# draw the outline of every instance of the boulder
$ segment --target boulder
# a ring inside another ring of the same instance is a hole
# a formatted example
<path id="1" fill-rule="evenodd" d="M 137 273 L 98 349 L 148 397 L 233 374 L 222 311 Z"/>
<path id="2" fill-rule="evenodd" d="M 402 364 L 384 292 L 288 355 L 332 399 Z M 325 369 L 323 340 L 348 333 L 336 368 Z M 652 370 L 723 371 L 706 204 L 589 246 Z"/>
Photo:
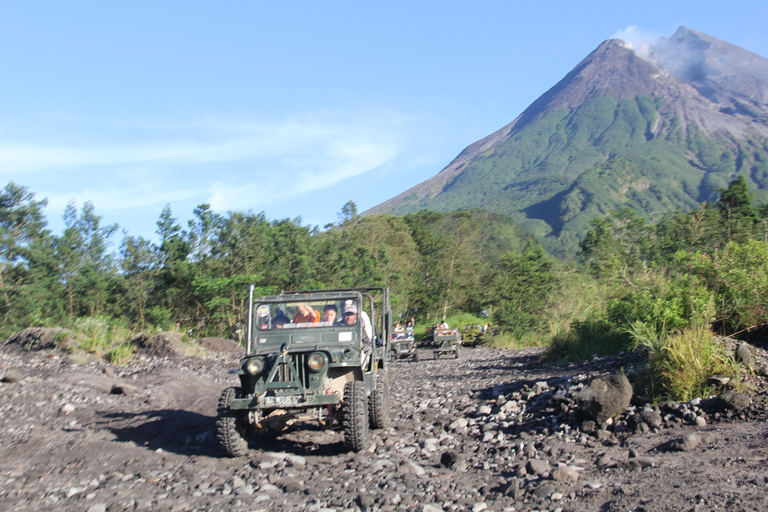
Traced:
<path id="1" fill-rule="evenodd" d="M 717 406 L 722 409 L 727 409 L 739 411 L 748 407 L 751 403 L 751 399 L 748 394 L 731 391 L 727 391 L 717 397 Z"/>
<path id="2" fill-rule="evenodd" d="M 626 375 L 612 375 L 594 379 L 591 383 L 578 393 L 577 402 L 579 414 L 600 424 L 622 413 L 630 404 L 632 396 L 632 387 Z"/>

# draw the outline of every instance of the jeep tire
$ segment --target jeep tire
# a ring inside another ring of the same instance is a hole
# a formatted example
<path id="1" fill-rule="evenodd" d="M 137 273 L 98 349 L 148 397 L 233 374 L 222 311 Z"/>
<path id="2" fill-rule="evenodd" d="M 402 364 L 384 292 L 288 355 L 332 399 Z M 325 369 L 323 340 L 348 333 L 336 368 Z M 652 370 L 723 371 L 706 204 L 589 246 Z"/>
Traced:
<path id="1" fill-rule="evenodd" d="M 385 370 L 379 370 L 376 374 L 376 387 L 369 397 L 369 405 L 370 425 L 372 429 L 388 429 L 391 424 L 389 406 L 389 383 L 388 372 Z"/>
<path id="2" fill-rule="evenodd" d="M 366 395 L 364 382 L 360 381 L 352 381 L 346 383 L 344 387 L 344 401 L 342 405 L 342 414 L 344 434 L 344 442 L 347 448 L 355 452 L 359 452 L 368 448 L 370 441 L 370 434 L 368 426 L 368 401 Z"/>
<path id="3" fill-rule="evenodd" d="M 218 401 L 217 414 L 217 437 L 220 444 L 227 456 L 232 457 L 239 457 L 247 455 L 248 451 L 248 441 L 250 436 L 251 430 L 248 424 L 244 413 L 239 411 L 233 411 L 230 407 L 231 400 L 241 396 L 241 389 L 237 387 L 231 387 L 224 389 Z"/>

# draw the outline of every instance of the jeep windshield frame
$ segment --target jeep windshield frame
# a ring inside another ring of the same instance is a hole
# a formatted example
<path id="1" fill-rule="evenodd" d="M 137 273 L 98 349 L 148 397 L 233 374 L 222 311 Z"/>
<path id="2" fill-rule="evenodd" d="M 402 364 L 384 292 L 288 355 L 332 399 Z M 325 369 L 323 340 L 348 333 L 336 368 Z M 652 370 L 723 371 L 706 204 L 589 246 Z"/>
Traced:
<path id="1" fill-rule="evenodd" d="M 373 332 L 371 337 L 381 339 L 381 333 L 388 330 L 383 322 L 388 322 L 390 313 L 377 308 L 377 301 L 381 302 L 384 296 L 388 301 L 388 288 L 353 288 L 341 289 L 282 292 L 278 295 L 253 299 L 249 293 L 249 315 L 246 351 L 246 355 L 259 353 L 276 349 L 285 350 L 297 345 L 303 346 L 314 345 L 322 346 L 335 345 L 345 346 L 362 344 L 363 316 L 359 312 L 356 317 L 350 324 L 343 321 L 344 311 L 354 309 L 368 313 Z M 325 321 L 324 310 L 326 305 L 334 305 L 337 310 L 336 322 Z M 276 325 L 275 318 L 279 315 L 284 316 L 282 326 Z M 307 308 L 301 309 L 300 305 L 308 306 L 315 313 L 308 312 Z M 302 320 L 318 319 L 312 322 Z"/>

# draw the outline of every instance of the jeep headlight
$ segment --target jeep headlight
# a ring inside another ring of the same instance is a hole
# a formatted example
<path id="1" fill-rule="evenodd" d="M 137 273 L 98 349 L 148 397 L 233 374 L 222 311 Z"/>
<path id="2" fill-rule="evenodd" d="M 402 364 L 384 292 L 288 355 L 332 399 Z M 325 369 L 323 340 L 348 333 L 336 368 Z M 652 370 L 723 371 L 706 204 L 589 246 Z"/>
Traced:
<path id="1" fill-rule="evenodd" d="M 325 354 L 321 352 L 314 352 L 308 357 L 307 363 L 310 369 L 311 370 L 316 372 L 322 369 L 327 363 L 327 358 Z"/>
<path id="2" fill-rule="evenodd" d="M 264 361 L 260 358 L 250 358 L 246 364 L 246 369 L 250 375 L 257 375 L 261 373 L 264 369 Z"/>

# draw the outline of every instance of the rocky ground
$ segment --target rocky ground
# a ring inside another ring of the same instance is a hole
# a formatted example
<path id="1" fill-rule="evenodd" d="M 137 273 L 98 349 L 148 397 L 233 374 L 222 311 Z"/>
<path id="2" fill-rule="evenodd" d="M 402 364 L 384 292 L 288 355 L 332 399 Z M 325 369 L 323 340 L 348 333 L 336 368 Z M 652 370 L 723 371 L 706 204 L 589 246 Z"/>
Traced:
<path id="1" fill-rule="evenodd" d="M 766 381 L 759 369 L 751 373 L 751 403 L 727 406 L 708 400 L 654 407 L 637 400 L 614 421 L 590 425 L 578 419 L 575 396 L 595 376 L 628 372 L 644 362 L 641 354 L 625 354 L 576 365 L 552 366 L 539 362 L 540 349 L 507 351 L 485 348 L 465 349 L 459 359 L 433 359 L 430 351 L 422 350 L 420 362 L 393 362 L 391 370 L 393 428 L 373 432 L 374 443 L 366 453 L 345 453 L 340 432 L 307 426 L 254 439 L 248 458 L 224 458 L 216 442 L 215 409 L 221 389 L 237 383 L 225 370 L 238 366 L 238 356 L 225 341 L 207 341 L 195 357 L 179 355 L 170 342 L 161 350 L 142 350 L 128 366 L 118 367 L 58 352 L 49 345 L 15 340 L 0 349 L 0 511 L 237 510 L 312 510 L 518 511 L 537 510 L 651 511 L 768 510 Z M 753 348 L 756 362 L 764 353 Z"/>

